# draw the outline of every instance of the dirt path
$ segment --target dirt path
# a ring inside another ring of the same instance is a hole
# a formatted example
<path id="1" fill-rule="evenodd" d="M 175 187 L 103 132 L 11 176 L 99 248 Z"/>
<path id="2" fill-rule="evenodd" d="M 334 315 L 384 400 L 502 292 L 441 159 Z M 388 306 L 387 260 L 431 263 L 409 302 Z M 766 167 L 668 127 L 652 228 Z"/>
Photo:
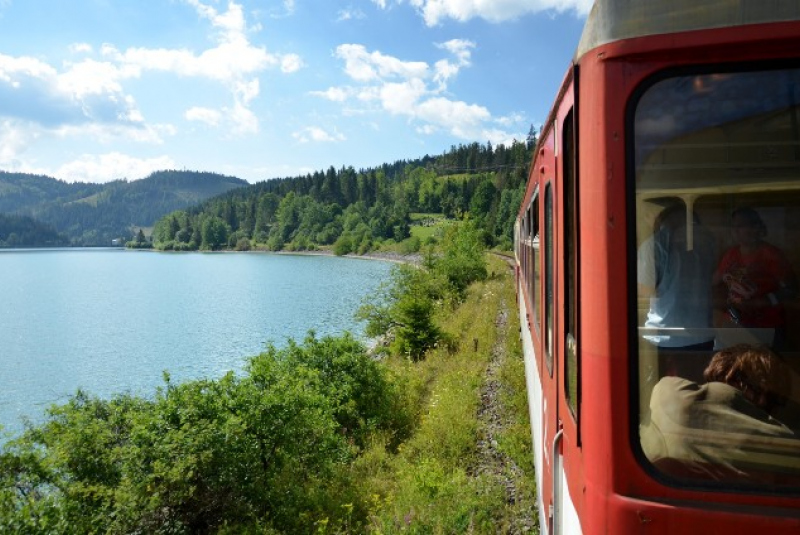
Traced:
<path id="1" fill-rule="evenodd" d="M 484 475 L 505 489 L 506 504 L 513 513 L 503 533 L 516 534 L 535 532 L 535 504 L 520 503 L 516 483 L 524 474 L 513 460 L 499 449 L 497 438 L 507 424 L 506 412 L 502 402 L 502 391 L 503 387 L 500 376 L 500 371 L 508 355 L 505 344 L 509 315 L 507 304 L 503 301 L 495 321 L 495 325 L 498 331 L 497 341 L 492 349 L 492 358 L 486 373 L 486 381 L 481 392 L 481 405 L 478 412 L 479 427 L 477 447 L 477 460 L 476 465 L 471 472 L 476 476 Z"/>

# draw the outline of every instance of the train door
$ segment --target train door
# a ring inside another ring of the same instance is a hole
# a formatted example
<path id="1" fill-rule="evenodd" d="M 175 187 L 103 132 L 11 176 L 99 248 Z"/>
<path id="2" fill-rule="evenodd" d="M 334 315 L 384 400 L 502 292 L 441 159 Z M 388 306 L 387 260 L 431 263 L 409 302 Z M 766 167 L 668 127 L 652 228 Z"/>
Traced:
<path id="1" fill-rule="evenodd" d="M 557 104 L 556 114 L 540 149 L 538 170 L 543 187 L 542 206 L 543 253 L 542 354 L 545 361 L 541 371 L 543 391 L 543 439 L 542 444 L 545 469 L 542 492 L 547 516 L 548 533 L 564 533 L 565 528 L 575 532 L 570 526 L 577 523 L 574 506 L 568 492 L 565 475 L 569 468 L 565 463 L 564 448 L 565 440 L 573 448 L 577 442 L 577 370 L 575 360 L 577 354 L 576 317 L 574 307 L 570 304 L 576 295 L 574 282 L 576 270 L 574 240 L 577 217 L 574 204 L 575 178 L 575 135 L 573 106 L 574 100 L 574 79 L 570 77 Z"/>
<path id="2" fill-rule="evenodd" d="M 554 455 L 558 455 L 560 476 L 556 486 L 558 533 L 581 533 L 578 514 L 583 477 L 579 420 L 580 398 L 579 293 L 579 243 L 577 141 L 577 118 L 574 98 L 577 72 L 573 72 L 572 82 L 560 103 L 557 116 L 559 126 L 558 183 L 559 189 L 558 238 L 558 313 L 557 344 L 559 384 L 558 389 L 558 414 L 561 437 L 554 447 Z"/>
<path id="3" fill-rule="evenodd" d="M 569 490 L 581 488 L 578 482 L 582 472 L 578 423 L 579 409 L 578 280 L 578 232 L 576 143 L 577 139 L 574 99 L 574 75 L 568 79 L 566 88 L 558 102 L 553 126 L 543 147 L 545 154 L 543 170 L 545 181 L 543 200 L 544 261 L 543 346 L 545 365 L 543 370 L 544 410 L 544 447 L 549 484 L 543 490 L 547 497 L 548 533 L 581 533 L 576 504 Z M 552 158 L 545 157 L 552 150 Z"/>

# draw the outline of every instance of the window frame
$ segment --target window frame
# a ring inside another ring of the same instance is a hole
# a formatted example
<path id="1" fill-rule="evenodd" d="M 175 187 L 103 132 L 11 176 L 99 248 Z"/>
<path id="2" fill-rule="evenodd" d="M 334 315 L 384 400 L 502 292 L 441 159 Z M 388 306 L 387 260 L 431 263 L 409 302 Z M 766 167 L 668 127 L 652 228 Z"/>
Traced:
<path id="1" fill-rule="evenodd" d="M 707 64 L 665 68 L 649 75 L 635 87 L 628 97 L 625 108 L 626 217 L 628 222 L 626 230 L 627 248 L 627 265 L 633 267 L 629 268 L 626 284 L 628 296 L 627 306 L 629 381 L 629 438 L 633 453 L 638 462 L 653 479 L 673 488 L 731 494 L 752 494 L 756 495 L 773 494 L 792 496 L 800 495 L 800 486 L 782 487 L 778 490 L 766 483 L 687 479 L 682 479 L 658 469 L 643 452 L 639 427 L 642 416 L 640 409 L 640 358 L 637 305 L 638 293 L 636 274 L 637 213 L 636 208 L 637 179 L 636 164 L 636 132 L 635 125 L 636 113 L 642 99 L 652 87 L 663 81 L 674 78 L 688 78 L 692 76 L 750 73 L 800 69 L 800 59 L 753 62 L 713 63 Z"/>

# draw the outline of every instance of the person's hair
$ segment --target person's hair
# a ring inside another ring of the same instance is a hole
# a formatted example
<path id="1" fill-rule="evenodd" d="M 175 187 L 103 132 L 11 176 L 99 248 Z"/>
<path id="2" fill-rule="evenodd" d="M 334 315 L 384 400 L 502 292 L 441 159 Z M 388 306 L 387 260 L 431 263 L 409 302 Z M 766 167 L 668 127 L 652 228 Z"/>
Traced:
<path id="1" fill-rule="evenodd" d="M 781 358 L 767 347 L 747 344 L 738 344 L 719 351 L 714 355 L 704 372 L 704 379 L 708 382 L 723 382 L 740 390 L 747 399 L 767 412 L 785 403 L 791 387 L 788 368 Z"/>
<path id="2" fill-rule="evenodd" d="M 761 237 L 765 237 L 767 234 L 767 228 L 760 215 L 756 210 L 748 206 L 744 206 L 736 209 L 732 212 L 731 219 L 739 218 L 744 220 L 748 225 L 758 229 Z"/>
<path id="3" fill-rule="evenodd" d="M 683 202 L 672 198 L 655 203 L 665 207 L 658 214 L 655 219 L 653 225 L 653 231 L 656 233 L 663 228 L 667 228 L 671 230 L 676 230 L 686 226 L 686 217 L 687 207 Z M 693 220 L 695 224 L 700 224 L 700 219 L 696 212 L 693 212 Z"/>

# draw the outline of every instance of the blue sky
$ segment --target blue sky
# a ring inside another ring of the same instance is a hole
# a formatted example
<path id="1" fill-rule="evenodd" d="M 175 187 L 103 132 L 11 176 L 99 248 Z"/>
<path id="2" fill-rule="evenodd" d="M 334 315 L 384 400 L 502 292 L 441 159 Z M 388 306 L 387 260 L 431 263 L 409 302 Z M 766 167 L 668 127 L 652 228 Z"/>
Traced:
<path id="1" fill-rule="evenodd" d="M 538 125 L 544 120 L 576 46 L 592 0 L 0 0 L 0 170 L 46 174 L 66 181 L 103 182 L 120 178 L 139 179 L 158 169 L 186 169 L 218 172 L 255 182 L 276 177 L 294 176 L 333 166 L 363 168 L 403 159 L 439 154 L 460 143 L 505 143 L 524 138 L 531 124 Z"/>

